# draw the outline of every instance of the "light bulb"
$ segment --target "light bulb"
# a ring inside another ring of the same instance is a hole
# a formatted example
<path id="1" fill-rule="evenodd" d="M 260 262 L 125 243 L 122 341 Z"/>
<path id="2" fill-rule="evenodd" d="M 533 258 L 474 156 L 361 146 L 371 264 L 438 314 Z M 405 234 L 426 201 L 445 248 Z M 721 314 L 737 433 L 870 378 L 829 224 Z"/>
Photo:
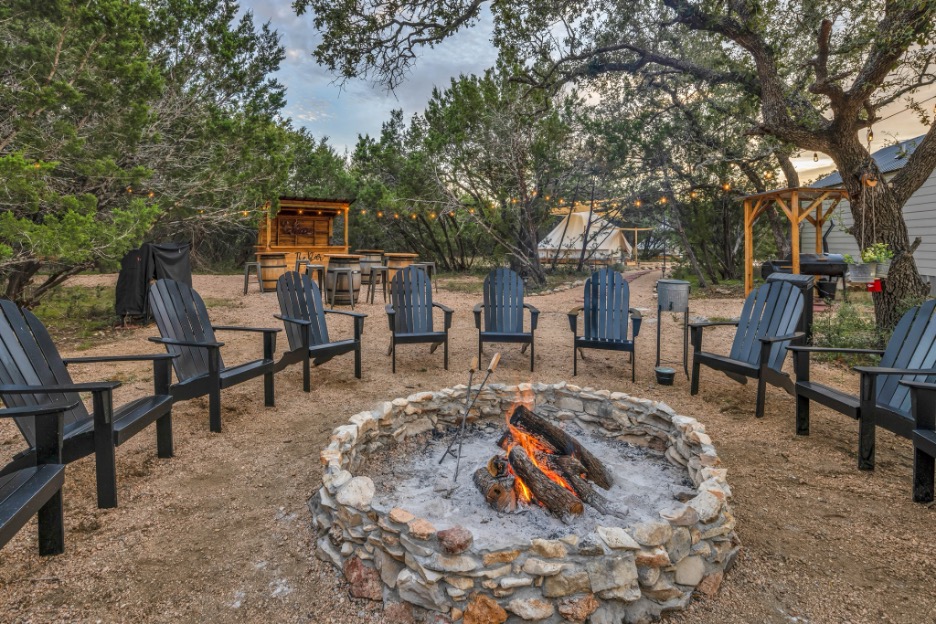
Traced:
<path id="1" fill-rule="evenodd" d="M 869 128 L 867 134 L 867 139 L 868 143 L 870 143 L 874 140 L 874 136 L 873 129 Z"/>
<path id="2" fill-rule="evenodd" d="M 814 152 L 813 159 L 814 162 L 818 162 L 819 160 L 819 158 L 818 153 Z"/>

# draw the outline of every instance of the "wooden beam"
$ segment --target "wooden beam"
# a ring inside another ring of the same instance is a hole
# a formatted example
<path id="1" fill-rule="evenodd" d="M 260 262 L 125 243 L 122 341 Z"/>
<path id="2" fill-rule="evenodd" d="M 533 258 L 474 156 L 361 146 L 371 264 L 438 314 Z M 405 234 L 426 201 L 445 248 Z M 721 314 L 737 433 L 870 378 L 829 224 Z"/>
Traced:
<path id="1" fill-rule="evenodd" d="M 800 236 L 799 225 L 800 221 L 799 216 L 799 197 L 797 191 L 794 190 L 791 195 L 790 202 L 790 209 L 786 210 L 791 222 L 792 269 L 792 274 L 800 274 Z M 779 197 L 776 201 L 780 202 Z"/>
<path id="2" fill-rule="evenodd" d="M 744 217 L 744 269 L 745 291 L 745 298 L 749 295 L 753 288 L 753 220 L 751 203 L 751 199 L 745 199 L 743 203 Z"/>
<path id="3" fill-rule="evenodd" d="M 344 245 L 347 253 L 349 242 L 349 220 L 350 206 L 344 208 Z"/>

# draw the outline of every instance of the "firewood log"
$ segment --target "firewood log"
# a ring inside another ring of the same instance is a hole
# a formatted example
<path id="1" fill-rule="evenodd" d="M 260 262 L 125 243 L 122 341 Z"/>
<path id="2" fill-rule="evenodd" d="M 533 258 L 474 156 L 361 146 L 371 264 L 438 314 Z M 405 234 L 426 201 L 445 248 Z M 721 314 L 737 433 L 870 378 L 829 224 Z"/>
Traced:
<path id="1" fill-rule="evenodd" d="M 521 446 L 514 446 L 508 456 L 508 460 L 514 473 L 528 487 L 536 501 L 543 505 L 548 511 L 562 519 L 570 515 L 581 515 L 584 510 L 583 504 L 573 493 L 551 480 L 541 471 L 535 465 Z"/>
<path id="2" fill-rule="evenodd" d="M 544 453 L 539 453 L 536 458 L 539 463 L 560 474 L 571 487 L 577 496 L 585 503 L 604 515 L 609 515 L 623 519 L 627 516 L 628 511 L 619 509 L 600 493 L 587 481 L 583 477 L 587 472 L 584 467 L 576 458 L 566 455 L 552 455 Z"/>
<path id="3" fill-rule="evenodd" d="M 473 481 L 489 505 L 497 511 L 504 513 L 511 513 L 517 510 L 517 497 L 514 487 L 514 478 L 510 476 L 500 478 L 496 478 L 491 475 L 487 467 L 481 467 L 473 474 Z"/>

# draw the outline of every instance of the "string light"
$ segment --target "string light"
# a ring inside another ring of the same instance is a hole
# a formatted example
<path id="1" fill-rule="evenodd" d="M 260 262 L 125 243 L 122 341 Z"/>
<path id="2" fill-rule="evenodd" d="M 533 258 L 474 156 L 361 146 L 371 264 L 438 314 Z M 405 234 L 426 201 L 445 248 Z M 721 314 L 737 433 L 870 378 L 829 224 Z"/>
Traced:
<path id="1" fill-rule="evenodd" d="M 303 214 L 303 210 L 299 209 L 301 210 L 298 210 L 298 214 L 301 215 Z"/>
<path id="2" fill-rule="evenodd" d="M 690 190 L 690 198 L 694 199 L 698 197 L 698 193 L 696 190 L 692 190 L 691 192 Z"/>
<path id="3" fill-rule="evenodd" d="M 469 209 L 469 214 L 475 214 L 475 210 L 476 209 L 473 208 Z"/>
<path id="4" fill-rule="evenodd" d="M 869 144 L 874 140 L 874 136 L 873 129 L 869 127 L 867 134 L 867 141 Z"/>
<path id="5" fill-rule="evenodd" d="M 819 161 L 819 157 L 817 152 L 814 152 L 813 158 L 813 162 L 817 162 Z"/>
<path id="6" fill-rule="evenodd" d="M 131 187 L 127 187 L 126 191 L 128 194 L 132 194 L 133 193 L 133 189 Z"/>
<path id="7" fill-rule="evenodd" d="M 242 216 L 247 217 L 249 213 L 247 212 L 249 211 L 245 210 L 241 212 Z"/>
<path id="8" fill-rule="evenodd" d="M 731 190 L 731 184 L 727 182 L 726 182 L 722 185 L 722 189 L 727 192 Z"/>
<path id="9" fill-rule="evenodd" d="M 381 218 L 385 215 L 384 214 L 382 211 L 378 211 L 377 214 L 378 217 Z"/>
<path id="10" fill-rule="evenodd" d="M 34 169 L 39 169 L 41 166 L 39 162 L 34 163 Z"/>
<path id="11" fill-rule="evenodd" d="M 764 173 L 764 178 L 768 180 L 772 179 L 773 175 L 773 173 L 772 171 L 768 171 Z"/>
<path id="12" fill-rule="evenodd" d="M 642 204 L 641 200 L 639 199 L 638 199 L 634 201 L 634 206 L 639 208 Z"/>
<path id="13" fill-rule="evenodd" d="M 367 214 L 367 211 L 365 209 L 361 209 L 360 212 L 360 214 L 365 215 Z"/>
<path id="14" fill-rule="evenodd" d="M 150 199 L 154 198 L 155 194 L 154 192 L 150 191 L 148 194 L 148 196 Z"/>
<path id="15" fill-rule="evenodd" d="M 411 216 L 411 219 L 415 220 L 417 217 L 416 213 L 413 213 L 409 216 Z"/>
<path id="16" fill-rule="evenodd" d="M 435 220 L 434 219 L 436 218 L 436 214 L 437 213 L 433 212 L 429 214 L 430 218 L 431 219 Z"/>
<path id="17" fill-rule="evenodd" d="M 664 204 L 668 203 L 667 202 L 667 197 L 663 196 L 662 196 L 659 201 L 659 203 Z"/>
<path id="18" fill-rule="evenodd" d="M 398 219 L 400 218 L 398 213 L 394 213 L 394 219 Z"/>

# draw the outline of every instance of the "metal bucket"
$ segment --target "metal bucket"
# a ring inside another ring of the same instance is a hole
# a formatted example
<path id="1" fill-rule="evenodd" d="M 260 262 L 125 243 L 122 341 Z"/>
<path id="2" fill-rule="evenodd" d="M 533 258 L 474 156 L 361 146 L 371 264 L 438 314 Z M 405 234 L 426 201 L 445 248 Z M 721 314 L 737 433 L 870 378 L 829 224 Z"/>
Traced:
<path id="1" fill-rule="evenodd" d="M 875 281 L 877 265 L 876 263 L 866 263 L 864 264 L 849 264 L 848 267 L 847 281 L 854 283 L 870 283 Z"/>
<path id="2" fill-rule="evenodd" d="M 688 310 L 688 305 L 690 289 L 690 285 L 689 281 L 665 279 L 657 281 L 657 286 L 658 306 L 663 311 L 684 312 Z"/>

